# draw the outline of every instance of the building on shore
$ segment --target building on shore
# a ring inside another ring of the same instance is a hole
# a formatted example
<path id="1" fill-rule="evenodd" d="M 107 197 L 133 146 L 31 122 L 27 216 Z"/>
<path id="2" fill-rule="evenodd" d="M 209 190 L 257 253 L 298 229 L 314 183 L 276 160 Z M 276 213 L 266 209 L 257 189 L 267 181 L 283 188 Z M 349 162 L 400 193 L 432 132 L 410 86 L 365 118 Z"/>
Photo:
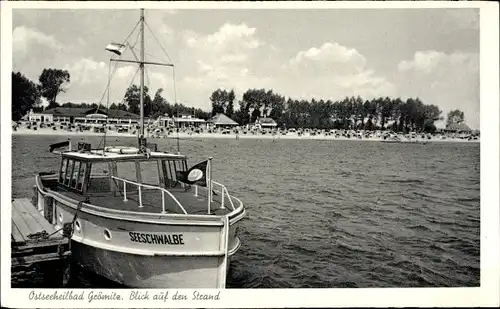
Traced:
<path id="1" fill-rule="evenodd" d="M 178 117 L 172 117 L 174 125 L 175 126 L 182 129 L 192 127 L 197 128 L 205 125 L 206 123 L 205 119 L 200 119 L 195 117 L 191 115 L 181 115 Z"/>
<path id="2" fill-rule="evenodd" d="M 208 120 L 207 121 L 211 127 L 219 128 L 217 127 L 225 128 L 229 128 L 238 126 L 238 123 L 231 119 L 227 116 L 225 114 L 219 113 L 218 113 Z"/>
<path id="3" fill-rule="evenodd" d="M 177 117 L 170 117 L 167 115 L 158 118 L 158 127 L 163 128 L 175 128 L 175 127 L 183 129 L 186 128 L 196 128 L 204 126 L 207 122 L 203 119 L 197 118 L 191 115 L 181 115 Z"/>
<path id="4" fill-rule="evenodd" d="M 110 109 L 108 110 L 104 110 L 96 108 L 73 108 L 57 107 L 55 108 L 49 109 L 39 113 L 34 113 L 32 110 L 28 115 L 28 120 L 32 123 L 49 123 L 65 125 L 72 124 L 89 125 L 93 126 L 106 124 L 110 125 L 127 126 L 139 125 L 139 116 L 133 113 L 121 110 Z"/>
<path id="5" fill-rule="evenodd" d="M 453 123 L 446 126 L 443 130 L 443 132 L 448 133 L 470 133 L 472 132 L 471 128 L 464 123 L 462 122 L 458 122 L 460 123 Z"/>
<path id="6" fill-rule="evenodd" d="M 274 119 L 267 117 L 263 117 L 261 118 L 257 118 L 254 124 L 254 127 L 257 129 L 273 129 L 277 127 L 277 124 Z"/>

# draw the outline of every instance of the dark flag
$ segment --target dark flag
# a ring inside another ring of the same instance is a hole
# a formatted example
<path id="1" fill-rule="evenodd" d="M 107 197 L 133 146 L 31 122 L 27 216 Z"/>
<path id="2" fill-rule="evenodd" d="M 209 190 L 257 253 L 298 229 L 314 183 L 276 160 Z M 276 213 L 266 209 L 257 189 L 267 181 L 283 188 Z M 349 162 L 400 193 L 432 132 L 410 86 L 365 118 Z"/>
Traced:
<path id="1" fill-rule="evenodd" d="M 65 142 L 54 143 L 56 144 L 51 144 L 50 147 L 49 152 L 53 152 L 54 149 L 59 149 L 57 148 L 65 147 L 69 146 L 70 142 L 68 141 L 63 141 Z"/>
<path id="2" fill-rule="evenodd" d="M 205 187 L 207 186 L 207 168 L 208 160 L 202 162 L 197 164 L 189 169 L 188 171 L 184 172 L 176 172 L 176 176 L 178 181 L 191 185 L 194 184 Z"/>

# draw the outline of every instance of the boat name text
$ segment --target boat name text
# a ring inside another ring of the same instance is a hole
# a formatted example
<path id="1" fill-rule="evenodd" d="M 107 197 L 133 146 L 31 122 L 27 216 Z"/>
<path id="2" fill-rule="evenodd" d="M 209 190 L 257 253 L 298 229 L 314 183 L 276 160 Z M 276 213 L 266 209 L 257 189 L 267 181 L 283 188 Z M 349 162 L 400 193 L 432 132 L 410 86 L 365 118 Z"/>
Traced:
<path id="1" fill-rule="evenodd" d="M 171 234 L 173 235 L 165 234 L 149 234 L 145 233 L 129 232 L 130 240 L 134 242 L 140 243 L 155 244 L 180 245 L 184 245 L 183 238 L 183 234 Z"/>

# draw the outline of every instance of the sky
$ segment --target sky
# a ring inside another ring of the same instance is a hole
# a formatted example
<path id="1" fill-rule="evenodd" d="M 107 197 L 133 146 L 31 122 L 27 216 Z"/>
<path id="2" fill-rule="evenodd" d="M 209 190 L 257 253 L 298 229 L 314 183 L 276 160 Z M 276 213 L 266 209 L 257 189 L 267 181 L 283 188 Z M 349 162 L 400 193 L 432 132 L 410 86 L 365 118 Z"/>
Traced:
<path id="1" fill-rule="evenodd" d="M 217 88 L 234 89 L 238 100 L 248 88 L 270 89 L 292 99 L 321 99 L 340 100 L 347 96 L 361 96 L 364 100 L 382 96 L 407 98 L 418 97 L 426 104 L 435 104 L 441 108 L 443 118 L 450 110 L 459 109 L 465 112 L 465 122 L 472 128 L 479 128 L 479 9 L 457 9 L 256 9 L 196 10 L 192 9 L 164 10 L 146 10 L 145 15 L 147 26 L 145 31 L 146 61 L 171 62 L 175 65 L 175 88 L 172 67 L 147 66 L 145 80 L 152 98 L 158 88 L 164 88 L 163 95 L 166 99 L 209 111 L 211 107 L 209 96 Z M 58 102 L 106 102 L 105 90 L 107 85 L 111 54 L 104 49 L 109 42 L 123 42 L 139 20 L 139 10 L 73 9 L 14 9 L 13 14 L 13 71 L 22 73 L 36 81 L 44 68 L 68 69 L 71 79 L 66 92 L 58 96 Z M 110 88 L 110 102 L 121 102 L 126 88 L 133 82 L 138 83 L 137 65 L 122 63 L 116 66 L 112 62 L 111 68 L 114 73 Z M 137 30 L 127 41 L 132 45 L 137 41 Z M 133 59 L 134 55 L 128 49 L 121 59 Z M 139 44 L 134 51 L 139 57 Z"/>

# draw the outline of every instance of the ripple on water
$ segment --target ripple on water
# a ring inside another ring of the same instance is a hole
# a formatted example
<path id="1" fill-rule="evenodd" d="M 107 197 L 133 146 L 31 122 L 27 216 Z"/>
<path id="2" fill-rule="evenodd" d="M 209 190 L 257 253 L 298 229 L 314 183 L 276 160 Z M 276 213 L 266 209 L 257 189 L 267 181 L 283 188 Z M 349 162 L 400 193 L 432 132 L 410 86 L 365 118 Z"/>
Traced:
<path id="1" fill-rule="evenodd" d="M 202 142 L 182 141 L 181 150 L 189 152 L 190 164 L 204 160 L 208 156 L 213 156 L 213 178 L 227 185 L 229 191 L 242 200 L 247 207 L 248 217 L 241 222 L 240 235 L 242 246 L 233 258 L 226 285 L 231 288 L 411 287 L 430 286 L 479 286 L 480 224 L 479 145 L 443 143 L 439 144 L 415 145 L 337 141 L 322 142 L 281 140 L 207 140 Z M 12 190 L 15 197 L 31 196 L 34 172 L 54 170 L 58 163 L 58 158 L 47 153 L 46 145 L 61 141 L 60 137 L 13 136 Z M 113 283 L 75 267 L 73 271 L 78 273 L 72 283 L 72 287 L 117 287 Z M 157 139 L 159 149 L 172 149 L 175 145 L 167 139 Z M 113 140 L 114 144 L 134 144 L 135 138 Z M 100 138 L 88 138 L 96 146 Z"/>

